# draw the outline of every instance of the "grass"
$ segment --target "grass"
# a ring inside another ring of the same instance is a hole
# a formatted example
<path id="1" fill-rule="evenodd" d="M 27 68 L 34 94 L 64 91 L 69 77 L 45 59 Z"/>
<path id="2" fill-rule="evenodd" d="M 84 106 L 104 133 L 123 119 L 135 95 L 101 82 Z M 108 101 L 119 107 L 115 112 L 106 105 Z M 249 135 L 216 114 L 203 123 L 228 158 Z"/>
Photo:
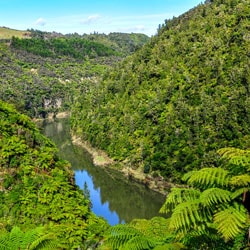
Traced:
<path id="1" fill-rule="evenodd" d="M 29 33 L 31 32 L 25 31 L 17 30 L 4 27 L 0 27 L 0 39 L 10 39 L 14 36 L 20 38 L 29 37 Z"/>

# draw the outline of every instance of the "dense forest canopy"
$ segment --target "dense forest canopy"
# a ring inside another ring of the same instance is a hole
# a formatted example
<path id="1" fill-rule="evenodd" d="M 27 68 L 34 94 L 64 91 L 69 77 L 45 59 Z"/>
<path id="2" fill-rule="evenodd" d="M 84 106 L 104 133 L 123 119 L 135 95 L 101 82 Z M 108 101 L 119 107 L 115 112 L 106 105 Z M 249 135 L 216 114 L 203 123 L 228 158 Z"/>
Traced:
<path id="1" fill-rule="evenodd" d="M 82 246 L 83 242 L 97 236 L 103 229 L 108 228 L 107 223 L 93 214 L 90 209 L 90 202 L 75 183 L 73 173 L 68 162 L 58 158 L 57 154 L 57 150 L 52 142 L 41 134 L 34 124 L 28 117 L 17 112 L 13 107 L 6 104 L 0 101 L 0 175 L 1 179 L 0 194 L 0 220 L 1 226 L 0 230 L 18 226 L 24 230 L 40 226 L 46 226 L 48 231 L 54 234 L 56 238 L 60 240 L 60 245 L 65 249 L 70 249 L 74 247 Z"/>
<path id="2" fill-rule="evenodd" d="M 150 40 L 144 47 L 127 58 L 115 68 L 106 73 L 100 85 L 94 85 L 88 92 L 79 97 L 72 110 L 72 125 L 74 129 L 84 140 L 88 140 L 95 146 L 106 150 L 111 157 L 118 161 L 125 161 L 130 165 L 143 168 L 145 173 L 152 172 L 157 172 L 169 179 L 178 180 L 184 172 L 197 168 L 205 167 L 215 162 L 217 149 L 229 146 L 249 147 L 249 123 L 250 119 L 249 78 L 249 19 L 250 7 L 248 1 L 230 0 L 224 0 L 202 4 L 178 17 L 166 21 L 159 30 L 157 35 Z"/>
<path id="3" fill-rule="evenodd" d="M 67 35 L 29 30 L 27 34 L 29 38 L 14 37 L 0 42 L 0 244 L 0 249 L 111 249 L 165 249 L 202 249 L 231 250 L 248 249 L 249 245 L 250 177 L 250 136 L 249 132 L 250 114 L 250 34 L 250 0 L 210 0 L 159 26 L 158 34 L 150 39 L 140 34 L 123 34 L 119 33 L 82 35 L 74 34 Z M 86 194 L 76 186 L 69 163 L 59 158 L 54 144 L 41 134 L 29 117 L 18 112 L 26 113 L 31 117 L 46 117 L 50 112 L 71 111 L 71 131 L 96 147 L 104 150 L 117 162 L 152 175 L 178 184 L 173 187 L 160 211 L 168 215 L 169 219 L 159 217 L 148 220 L 135 219 L 129 224 L 110 227 L 106 221 L 91 213 L 91 203 Z"/>
<path id="4" fill-rule="evenodd" d="M 0 65 L 1 76 L 0 81 L 1 85 L 0 90 L 0 95 L 2 100 L 12 103 L 21 111 L 32 117 L 46 117 L 51 113 L 56 114 L 61 111 L 69 110 L 74 98 L 76 92 L 82 92 L 89 85 L 95 83 L 105 70 L 125 56 L 132 53 L 149 40 L 148 36 L 141 34 L 133 34 L 113 33 L 109 35 L 94 34 L 81 36 L 77 35 L 70 35 L 64 36 L 57 33 L 50 33 L 31 30 L 29 33 L 30 38 L 23 38 L 13 37 L 10 42 L 10 46 L 7 46 L 5 39 L 0 45 L 0 54 L 1 58 Z"/>

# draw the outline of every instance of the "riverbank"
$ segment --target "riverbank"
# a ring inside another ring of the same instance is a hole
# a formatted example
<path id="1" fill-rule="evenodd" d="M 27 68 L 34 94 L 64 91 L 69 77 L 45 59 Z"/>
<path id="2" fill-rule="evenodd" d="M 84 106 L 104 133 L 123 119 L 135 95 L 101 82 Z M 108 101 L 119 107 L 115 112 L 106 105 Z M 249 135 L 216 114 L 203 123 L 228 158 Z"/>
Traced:
<path id="1" fill-rule="evenodd" d="M 100 167 L 106 167 L 111 168 L 122 173 L 124 177 L 134 181 L 141 184 L 154 191 L 165 195 L 169 192 L 170 188 L 174 186 L 173 184 L 168 182 L 164 180 L 164 178 L 157 174 L 155 175 L 145 174 L 143 171 L 143 167 L 139 167 L 135 169 L 130 166 L 125 162 L 117 162 L 112 159 L 103 151 L 95 148 L 88 142 L 83 140 L 79 137 L 71 133 L 71 139 L 73 144 L 77 145 L 83 148 L 92 156 L 93 164 Z M 59 112 L 55 118 L 53 114 L 51 114 L 45 119 L 50 121 L 54 121 L 56 119 L 62 119 L 70 117 L 70 112 Z M 35 119 L 34 122 L 38 123 L 44 119 Z"/>
<path id="2" fill-rule="evenodd" d="M 55 115 L 54 113 L 49 113 L 47 117 L 45 118 L 34 118 L 32 119 L 35 123 L 46 120 L 51 121 L 55 121 L 53 120 L 58 119 L 69 118 L 70 116 L 70 112 L 68 111 L 63 111 L 65 112 L 60 112 Z"/>
<path id="3" fill-rule="evenodd" d="M 148 188 L 155 191 L 165 195 L 169 192 L 170 188 L 174 186 L 174 185 L 165 181 L 163 177 L 159 176 L 153 177 L 152 175 L 144 173 L 142 168 L 140 168 L 134 169 L 130 167 L 125 163 L 120 162 L 118 163 L 113 160 L 110 158 L 108 156 L 104 151 L 97 149 L 91 146 L 88 142 L 84 141 L 79 137 L 75 136 L 77 135 L 72 135 L 72 143 L 76 145 L 80 146 L 86 150 L 92 157 L 94 165 L 101 167 L 108 167 L 116 170 L 121 172 L 125 177 L 146 186 Z M 121 167 L 117 167 L 118 164 Z"/>
<path id="4" fill-rule="evenodd" d="M 90 145 L 90 143 L 83 141 L 81 138 L 74 135 L 72 135 L 72 143 L 76 145 L 80 146 L 86 150 L 92 157 L 94 165 L 102 167 L 107 166 L 114 164 L 114 161 L 110 158 L 107 155 L 104 151 L 98 150 L 94 148 Z"/>

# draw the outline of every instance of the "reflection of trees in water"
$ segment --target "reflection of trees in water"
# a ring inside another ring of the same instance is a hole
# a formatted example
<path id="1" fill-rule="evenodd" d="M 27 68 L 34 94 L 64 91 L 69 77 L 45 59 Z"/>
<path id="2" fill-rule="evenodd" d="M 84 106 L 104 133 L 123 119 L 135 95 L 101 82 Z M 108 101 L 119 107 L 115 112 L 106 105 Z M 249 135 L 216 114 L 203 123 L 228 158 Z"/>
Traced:
<path id="1" fill-rule="evenodd" d="M 151 218 L 157 215 L 160 208 L 164 201 L 164 197 L 150 190 L 148 190 L 142 186 L 135 183 L 131 181 L 122 179 L 121 174 L 116 174 L 115 172 L 111 173 L 105 175 L 105 179 L 103 174 L 99 175 L 95 175 L 93 179 L 94 185 L 100 187 L 101 197 L 102 203 L 109 202 L 109 209 L 116 212 L 119 216 L 121 220 L 128 222 L 135 218 Z"/>
<path id="2" fill-rule="evenodd" d="M 140 185 L 131 181 L 127 180 L 119 173 L 113 170 L 104 169 L 93 165 L 90 155 L 80 147 L 72 145 L 69 132 L 69 123 L 67 119 L 65 119 L 57 122 L 49 123 L 44 126 L 44 134 L 51 138 L 60 149 L 59 156 L 71 162 L 73 170 L 86 170 L 92 177 L 93 184 L 95 189 L 100 188 L 101 200 L 102 203 L 108 202 L 110 211 L 115 211 L 118 215 L 121 221 L 128 222 L 135 218 L 146 218 L 148 219 L 158 215 L 158 211 L 165 200 L 163 196 Z"/>

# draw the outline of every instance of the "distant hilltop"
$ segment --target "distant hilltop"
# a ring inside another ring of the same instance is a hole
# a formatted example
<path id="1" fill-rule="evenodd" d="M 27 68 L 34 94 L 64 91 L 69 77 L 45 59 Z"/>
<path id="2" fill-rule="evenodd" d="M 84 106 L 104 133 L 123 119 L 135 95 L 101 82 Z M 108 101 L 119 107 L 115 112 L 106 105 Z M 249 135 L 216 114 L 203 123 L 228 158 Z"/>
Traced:
<path id="1" fill-rule="evenodd" d="M 17 30 L 5 27 L 0 27 L 0 39 L 10 39 L 14 36 L 20 38 L 26 38 L 30 37 L 30 33 L 31 34 L 29 31 L 25 31 Z"/>

